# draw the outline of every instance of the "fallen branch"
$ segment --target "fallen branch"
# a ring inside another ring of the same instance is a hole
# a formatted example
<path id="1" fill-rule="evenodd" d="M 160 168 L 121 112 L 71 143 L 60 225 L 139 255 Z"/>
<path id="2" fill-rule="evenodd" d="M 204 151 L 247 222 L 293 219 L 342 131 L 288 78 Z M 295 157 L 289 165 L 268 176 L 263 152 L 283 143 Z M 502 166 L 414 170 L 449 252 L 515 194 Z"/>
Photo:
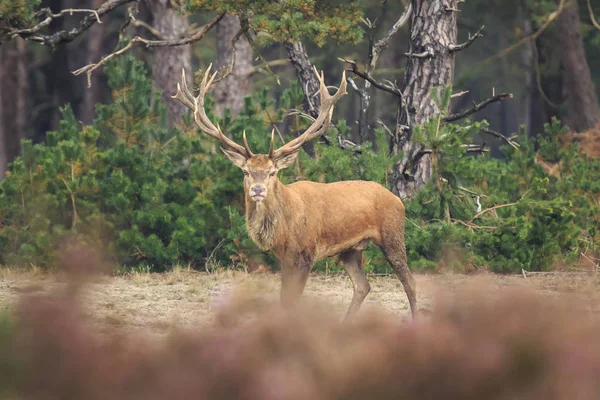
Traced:
<path id="1" fill-rule="evenodd" d="M 501 100 L 514 97 L 511 93 L 504 93 L 497 95 L 493 96 L 479 103 L 474 103 L 473 107 L 462 112 L 449 115 L 443 118 L 445 122 L 450 122 L 458 120 L 466 117 L 479 111 L 484 108 L 490 104 L 497 102 Z"/>
<path id="2" fill-rule="evenodd" d="M 126 46 L 106 56 L 96 63 L 89 64 L 79 69 L 72 72 L 75 76 L 86 73 L 88 78 L 88 87 L 91 87 L 91 74 L 97 69 L 104 65 L 110 60 L 123 54 L 131 49 L 135 44 L 144 44 L 147 48 L 171 46 L 180 46 L 190 44 L 202 39 L 207 32 L 212 28 L 224 17 L 225 13 L 222 13 L 216 17 L 193 35 L 185 38 L 174 40 L 150 40 L 137 36 L 132 39 Z"/>
<path id="3" fill-rule="evenodd" d="M 483 31 L 484 26 L 482 26 L 472 37 L 469 33 L 469 37 L 467 41 L 461 44 L 456 45 L 450 44 L 448 49 L 452 52 L 459 51 L 463 50 L 471 45 L 477 38 L 482 37 L 483 37 L 483 34 L 481 34 L 482 29 Z"/>
<path id="4" fill-rule="evenodd" d="M 42 9 L 36 13 L 36 17 L 43 17 L 44 19 L 36 25 L 30 28 L 15 30 L 8 32 L 9 36 L 13 37 L 18 36 L 26 40 L 35 41 L 48 46 L 55 47 L 60 44 L 67 43 L 72 41 L 86 31 L 97 22 L 101 23 L 101 17 L 116 8 L 122 5 L 139 0 L 108 0 L 95 10 L 87 9 L 69 9 L 63 10 L 54 15 L 49 8 Z M 68 14 L 72 15 L 74 13 L 89 13 L 80 22 L 78 26 L 69 30 L 62 30 L 49 35 L 38 34 L 38 32 L 49 25 L 55 19 Z"/>

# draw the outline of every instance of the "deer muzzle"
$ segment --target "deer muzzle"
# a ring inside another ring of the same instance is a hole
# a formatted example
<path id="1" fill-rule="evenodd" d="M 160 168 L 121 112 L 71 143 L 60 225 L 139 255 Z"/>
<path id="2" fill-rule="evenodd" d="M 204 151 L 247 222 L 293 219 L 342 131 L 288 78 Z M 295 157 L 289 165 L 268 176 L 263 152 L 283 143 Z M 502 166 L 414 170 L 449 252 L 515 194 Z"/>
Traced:
<path id="1" fill-rule="evenodd" d="M 250 189 L 250 198 L 254 201 L 255 201 L 259 202 L 264 200 L 266 196 L 266 191 L 267 193 L 266 187 L 262 185 L 256 184 L 257 185 L 253 185 Z"/>

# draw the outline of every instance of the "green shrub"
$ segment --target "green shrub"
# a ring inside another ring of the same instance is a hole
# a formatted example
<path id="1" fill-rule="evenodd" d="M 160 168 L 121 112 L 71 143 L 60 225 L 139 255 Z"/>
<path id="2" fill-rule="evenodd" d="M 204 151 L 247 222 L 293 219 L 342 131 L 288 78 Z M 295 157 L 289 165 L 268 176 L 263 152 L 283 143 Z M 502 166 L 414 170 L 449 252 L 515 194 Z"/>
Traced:
<path id="1" fill-rule="evenodd" d="M 62 240 L 71 235 L 104 248 L 113 260 L 124 268 L 163 271 L 180 264 L 201 268 L 207 264 L 232 266 L 231 256 L 240 250 L 275 268 L 278 262 L 270 252 L 261 252 L 246 234 L 244 211 L 243 174 L 217 150 L 217 142 L 196 130 L 190 114 L 181 129 L 167 129 L 166 112 L 141 63 L 128 55 L 108 64 L 106 69 L 113 94 L 113 102 L 97 106 L 93 125 L 81 126 L 67 105 L 58 131 L 48 133 L 46 143 L 34 145 L 28 140 L 22 141 L 21 155 L 12 163 L 0 185 L 0 209 L 3 213 L 0 234 L 0 263 L 51 266 L 56 262 Z M 559 142 L 566 129 L 557 120 L 546 125 L 544 134 L 530 140 L 521 132 L 518 149 L 504 146 L 505 160 L 494 159 L 486 155 L 469 156 L 464 145 L 488 125 L 484 122 L 447 125 L 435 118 L 416 128 L 414 138 L 430 148 L 435 159 L 433 179 L 411 200 L 407 201 L 406 244 L 410 267 L 415 270 L 436 271 L 453 263 L 466 270 L 474 266 L 500 272 L 547 269 L 586 250 L 596 251 L 599 245 L 600 213 L 600 161 L 581 156 L 575 145 L 564 149 Z M 357 179 L 372 180 L 389 187 L 388 176 L 400 156 L 388 155 L 386 131 L 379 129 L 377 152 L 366 142 L 359 151 L 315 142 L 315 159 L 302 152 L 297 166 L 281 171 L 280 178 L 286 184 L 298 179 L 328 182 Z M 254 152 L 268 152 L 271 124 L 281 122 L 290 110 L 302 107 L 302 91 L 296 82 L 284 92 L 277 108 L 265 87 L 246 99 L 244 107 L 235 119 L 227 112 L 221 119 L 212 115 L 212 100 L 207 97 L 207 113 L 238 143 L 245 129 Z M 381 252 L 372 244 L 365 252 L 367 272 L 392 272 Z M 561 163 L 562 180 L 547 176 L 535 160 L 536 155 Z M 288 140 L 307 127 L 310 122 L 296 116 L 289 125 Z M 334 262 L 317 262 L 316 269 L 340 271 Z M 336 123 L 337 134 L 344 137 L 349 131 L 343 120 Z"/>

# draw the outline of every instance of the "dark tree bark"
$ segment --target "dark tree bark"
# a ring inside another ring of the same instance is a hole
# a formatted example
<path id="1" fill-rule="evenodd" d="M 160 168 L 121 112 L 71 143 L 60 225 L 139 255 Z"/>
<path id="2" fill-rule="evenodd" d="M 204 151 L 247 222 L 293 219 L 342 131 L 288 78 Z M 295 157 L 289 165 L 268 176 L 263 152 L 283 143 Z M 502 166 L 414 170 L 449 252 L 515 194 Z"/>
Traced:
<path id="1" fill-rule="evenodd" d="M 4 119 L 4 102 L 1 94 L 5 92 L 3 85 L 4 81 L 4 74 L 6 73 L 7 69 L 3 67 L 0 71 L 0 173 L 3 175 L 0 175 L 0 179 L 4 178 L 4 173 L 6 170 L 7 165 L 6 146 L 6 139 L 7 133 L 5 124 Z M 4 45 L 0 47 L 0 65 L 4 66 L 5 62 L 4 57 L 4 53 L 7 47 L 8 46 Z"/>
<path id="2" fill-rule="evenodd" d="M 28 43 L 19 38 L 0 46 L 0 88 L 0 100 L 2 104 L 0 118 L 0 160 L 0 178 L 4 176 L 7 165 L 20 153 L 20 141 L 27 136 L 28 124 L 28 114 L 27 110 L 29 85 L 28 72 Z"/>
<path id="3" fill-rule="evenodd" d="M 523 124 L 528 131 L 528 135 L 532 135 L 531 129 L 532 125 L 534 94 L 536 90 L 535 73 L 534 69 L 536 45 L 534 41 L 528 40 L 523 45 L 520 52 L 521 63 L 524 73 L 524 92 L 521 100 L 520 115 L 520 123 Z M 531 20 L 524 10 L 524 1 L 520 1 L 518 10 L 522 35 L 522 37 L 529 37 L 533 32 Z"/>
<path id="4" fill-rule="evenodd" d="M 216 84 L 214 89 L 215 109 L 216 114 L 222 116 L 225 110 L 229 108 L 234 116 L 238 111 L 242 109 L 244 97 L 250 92 L 251 86 L 251 81 L 250 76 L 252 68 L 252 58 L 253 52 L 249 42 L 243 34 L 237 40 L 235 44 L 235 61 L 231 72 L 222 80 Z M 241 28 L 241 26 L 238 16 L 227 15 L 216 25 L 217 45 L 217 53 L 216 68 L 226 72 L 230 67 L 232 55 L 232 41 Z"/>
<path id="5" fill-rule="evenodd" d="M 186 76 L 191 78 L 191 49 L 189 45 L 175 46 L 157 47 L 154 52 L 154 57 L 152 65 L 153 80 L 156 87 L 162 91 L 162 100 L 168 109 L 168 125 L 172 126 L 180 123 L 182 115 L 186 112 L 185 106 L 171 97 L 174 91 L 173 84 L 174 80 L 180 79 L 182 68 L 186 70 Z M 169 40 L 183 38 L 189 26 L 188 17 L 175 8 L 170 0 L 148 0 L 149 7 L 153 16 L 153 26 L 160 34 L 162 39 Z"/>
<path id="6" fill-rule="evenodd" d="M 305 48 L 301 41 L 294 43 L 285 42 L 284 47 L 290 58 L 291 62 L 295 69 L 304 94 L 304 108 L 313 118 L 317 118 L 318 114 L 318 109 L 320 105 L 320 98 L 317 94 L 319 89 L 319 82 L 315 74 L 313 65 L 308 56 Z M 311 155 L 314 155 L 314 146 L 312 142 L 303 143 L 303 149 Z"/>
<path id="7" fill-rule="evenodd" d="M 78 36 L 73 40 L 62 45 L 66 50 L 66 62 L 64 68 L 65 80 L 59 83 L 58 87 L 66 97 L 66 101 L 57 105 L 62 106 L 67 103 L 70 104 L 77 118 L 81 119 L 85 112 L 85 100 L 87 89 L 87 78 L 84 76 L 77 77 L 70 73 L 88 62 L 88 42 L 91 38 L 89 30 L 87 35 Z M 90 0 L 62 0 L 61 4 L 63 8 L 70 8 L 74 9 L 91 8 L 95 6 Z M 69 19 L 64 19 L 63 23 L 66 28 L 70 27 L 74 23 Z M 100 26 L 104 26 L 107 24 L 94 24 L 90 29 Z M 60 119 L 63 116 L 59 114 Z"/>
<path id="8" fill-rule="evenodd" d="M 94 107 L 101 99 L 101 94 L 103 83 L 105 78 L 102 71 L 98 71 L 90 76 L 91 87 L 87 87 L 84 92 L 84 99 L 81 114 L 81 118 L 85 124 L 91 124 L 94 117 Z M 87 43 L 87 64 L 95 62 L 101 59 L 104 51 L 103 44 L 103 39 L 105 35 L 105 24 L 95 24 L 90 28 Z M 103 0 L 92 0 L 92 8 L 98 8 L 105 1 Z"/>
<path id="9" fill-rule="evenodd" d="M 559 17 L 557 23 L 560 47 L 562 55 L 564 83 L 564 93 L 567 100 L 568 116 L 565 121 L 573 131 L 580 132 L 590 129 L 600 122 L 600 106 L 585 53 L 583 42 L 580 32 L 581 26 L 577 1 L 570 1 L 565 7 Z"/>
<path id="10" fill-rule="evenodd" d="M 319 82 L 314 71 L 313 65 L 308 56 L 305 48 L 301 41 L 294 43 L 285 42 L 284 46 L 296 71 L 299 80 L 303 90 L 304 96 L 305 109 L 312 117 L 316 118 L 318 115 L 318 109 L 320 105 L 320 100 L 319 96 L 314 96 L 319 91 Z"/>
<path id="11" fill-rule="evenodd" d="M 413 9 L 410 21 L 410 40 L 405 78 L 401 87 L 403 98 L 398 108 L 397 123 L 395 133 L 390 142 L 391 151 L 395 154 L 403 152 L 403 160 L 395 166 L 391 184 L 393 193 L 403 199 L 409 198 L 431 178 L 432 168 L 430 156 L 423 152 L 423 147 L 411 140 L 414 126 L 423 123 L 440 112 L 430 96 L 430 88 L 437 86 L 445 87 L 453 83 L 455 55 L 449 48 L 457 41 L 457 23 L 454 0 L 413 0 Z"/>

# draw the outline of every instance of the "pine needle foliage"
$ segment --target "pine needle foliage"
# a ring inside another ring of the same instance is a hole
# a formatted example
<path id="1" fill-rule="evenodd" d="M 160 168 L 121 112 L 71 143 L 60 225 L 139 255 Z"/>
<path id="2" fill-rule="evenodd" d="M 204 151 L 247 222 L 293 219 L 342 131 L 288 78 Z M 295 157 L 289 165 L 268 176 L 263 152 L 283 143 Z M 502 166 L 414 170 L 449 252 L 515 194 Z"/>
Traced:
<path id="1" fill-rule="evenodd" d="M 295 42 L 304 38 L 311 40 L 321 48 L 327 39 L 332 39 L 339 43 L 344 42 L 355 44 L 361 41 L 364 32 L 359 28 L 362 15 L 359 1 L 290 0 L 280 1 L 258 0 L 187 0 L 186 6 L 192 11 L 213 11 L 237 15 L 248 20 L 249 26 L 253 31 L 258 33 L 262 45 L 267 45 L 274 42 Z"/>
<path id="2" fill-rule="evenodd" d="M 160 93 L 153 88 L 142 63 L 130 55 L 109 62 L 106 70 L 113 95 L 111 103 L 97 105 L 94 124 L 82 127 L 68 106 L 62 109 L 63 118 L 57 131 L 48 133 L 46 143 L 34 145 L 29 139 L 21 142 L 21 154 L 9 167 L 5 178 L 0 183 L 0 263 L 51 267 L 55 265 L 62 241 L 72 236 L 103 248 L 119 266 L 161 272 L 181 263 L 201 269 L 208 264 L 238 267 L 232 261 L 239 252 L 276 269 L 278 264 L 273 255 L 260 251 L 246 234 L 242 172 L 221 155 L 218 143 L 197 130 L 189 114 L 180 128 L 170 130 L 166 123 L 166 108 L 160 102 Z M 505 145 L 503 160 L 484 155 L 468 155 L 465 146 L 488 124 L 484 122 L 445 123 L 441 117 L 435 117 L 415 129 L 413 137 L 431 151 L 434 161 L 434 177 L 411 201 L 407 201 L 406 242 L 410 267 L 415 270 L 437 270 L 451 266 L 465 270 L 486 268 L 499 272 L 549 269 L 573 259 L 581 253 L 597 254 L 600 243 L 600 161 L 582 156 L 576 145 L 564 146 L 561 141 L 566 129 L 556 120 L 546 125 L 544 133 L 530 139 L 521 131 L 518 150 Z M 377 129 L 377 152 L 366 142 L 361 149 L 344 149 L 334 144 L 349 133 L 345 122 L 339 119 L 327 134 L 332 146 L 315 140 L 315 158 L 302 152 L 297 164 L 279 173 L 284 184 L 300 179 L 324 182 L 359 179 L 375 181 L 387 186 L 390 173 L 402 155 L 389 156 L 387 132 Z M 283 94 L 277 106 L 265 87 L 246 98 L 243 110 L 234 119 L 227 111 L 222 118 L 212 114 L 213 99 L 207 95 L 207 114 L 232 138 L 240 143 L 245 129 L 253 150 L 258 153 L 268 152 L 271 127 L 287 119 L 288 132 L 277 133 L 277 146 L 306 129 L 311 122 L 292 111 L 301 108 L 303 97 L 296 81 Z M 380 251 L 372 245 L 365 251 L 366 269 L 372 272 L 392 272 Z M 559 177 L 549 176 L 535 160 L 536 156 L 559 165 Z M 333 260 L 317 263 L 317 269 L 340 270 Z M 444 89 L 435 93 L 441 110 L 450 92 Z"/>

